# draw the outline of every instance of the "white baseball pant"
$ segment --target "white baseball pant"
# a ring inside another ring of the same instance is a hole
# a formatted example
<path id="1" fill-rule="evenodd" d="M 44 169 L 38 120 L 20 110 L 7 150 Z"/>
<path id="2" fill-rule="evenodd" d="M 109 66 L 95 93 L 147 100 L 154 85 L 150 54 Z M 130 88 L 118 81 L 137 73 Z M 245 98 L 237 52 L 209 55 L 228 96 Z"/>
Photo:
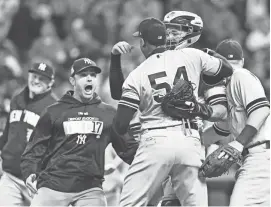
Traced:
<path id="1" fill-rule="evenodd" d="M 4 172 L 0 180 L 0 206 L 29 206 L 31 198 L 25 185 L 24 181 L 8 173 Z"/>
<path id="2" fill-rule="evenodd" d="M 143 132 L 139 146 L 133 162 L 130 166 L 124 181 L 124 185 L 122 191 L 120 205 L 123 206 L 146 206 L 168 176 L 171 176 L 172 186 L 178 198 L 183 205 L 190 206 L 207 206 L 207 194 L 206 185 L 202 185 L 202 183 L 198 176 L 198 170 L 201 165 L 201 145 L 198 131 L 191 129 L 192 134 L 184 135 L 183 128 L 182 126 L 175 126 L 162 129 L 147 130 Z"/>
<path id="3" fill-rule="evenodd" d="M 249 149 L 249 153 L 245 156 L 243 164 L 237 172 L 236 177 L 236 181 L 231 197 L 230 202 L 230 206 L 270 206 L 270 149 L 266 149 L 265 143 Z"/>

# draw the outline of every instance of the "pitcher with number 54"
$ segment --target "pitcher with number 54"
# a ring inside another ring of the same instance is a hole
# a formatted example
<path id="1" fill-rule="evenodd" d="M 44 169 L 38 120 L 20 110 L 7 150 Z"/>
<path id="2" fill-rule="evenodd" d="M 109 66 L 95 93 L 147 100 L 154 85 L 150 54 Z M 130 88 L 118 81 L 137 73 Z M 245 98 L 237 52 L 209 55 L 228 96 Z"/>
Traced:
<path id="1" fill-rule="evenodd" d="M 221 58 L 209 55 L 200 50 L 192 48 L 186 48 L 179 50 L 170 50 L 166 51 L 166 37 L 167 33 L 165 24 L 159 20 L 154 18 L 147 18 L 141 22 L 136 33 L 133 34 L 139 39 L 140 48 L 146 59 L 146 60 L 130 73 L 123 85 L 121 99 L 118 105 L 117 113 L 113 125 L 115 136 L 122 136 L 127 132 L 130 121 L 137 110 L 141 111 L 140 122 L 142 126 L 141 131 L 139 147 L 126 175 L 122 191 L 120 205 L 123 206 L 146 206 L 150 201 L 154 194 L 160 187 L 167 177 L 171 176 L 172 185 L 181 204 L 185 206 L 201 206 L 207 204 L 207 193 L 204 200 L 202 194 L 207 192 L 201 188 L 205 186 L 203 186 L 198 176 L 198 170 L 201 165 L 201 144 L 197 121 L 193 120 L 175 119 L 164 114 L 161 108 L 161 102 L 166 93 L 170 91 L 175 83 L 180 79 L 184 79 L 193 83 L 194 87 L 194 95 L 198 99 L 198 90 L 201 73 L 203 73 L 206 81 L 210 84 L 221 81 L 225 77 L 232 75 L 232 68 L 225 58 Z"/>
<path id="2" fill-rule="evenodd" d="M 118 153 L 119 151 L 118 143 L 109 136 L 112 123 L 115 113 L 115 109 L 111 106 L 104 103 L 95 92 L 97 85 L 97 76 L 102 70 L 91 60 L 87 58 L 81 58 L 74 61 L 71 70 L 70 82 L 73 86 L 73 90 L 68 92 L 56 103 L 50 106 L 44 110 L 38 123 L 31 136 L 28 144 L 22 156 L 21 166 L 22 172 L 26 185 L 33 195 L 32 206 L 106 206 L 106 202 L 104 193 L 102 189 L 102 183 L 104 179 L 104 163 L 105 149 L 110 142 Z M 125 153 L 121 152 L 124 158 Z"/>

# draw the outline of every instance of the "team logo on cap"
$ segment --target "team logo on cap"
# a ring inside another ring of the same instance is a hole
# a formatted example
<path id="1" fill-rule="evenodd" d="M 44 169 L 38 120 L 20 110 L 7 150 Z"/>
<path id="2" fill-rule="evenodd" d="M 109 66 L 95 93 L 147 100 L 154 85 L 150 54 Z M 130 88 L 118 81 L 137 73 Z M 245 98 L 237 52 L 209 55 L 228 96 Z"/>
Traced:
<path id="1" fill-rule="evenodd" d="M 233 56 L 234 55 L 230 54 L 229 53 L 228 58 L 233 58 Z"/>
<path id="2" fill-rule="evenodd" d="M 40 63 L 38 67 L 39 70 L 44 71 L 45 71 L 46 67 L 46 64 L 44 63 Z"/>
<path id="3" fill-rule="evenodd" d="M 82 59 L 84 60 L 85 64 L 92 64 L 92 61 L 90 59 L 86 58 Z"/>

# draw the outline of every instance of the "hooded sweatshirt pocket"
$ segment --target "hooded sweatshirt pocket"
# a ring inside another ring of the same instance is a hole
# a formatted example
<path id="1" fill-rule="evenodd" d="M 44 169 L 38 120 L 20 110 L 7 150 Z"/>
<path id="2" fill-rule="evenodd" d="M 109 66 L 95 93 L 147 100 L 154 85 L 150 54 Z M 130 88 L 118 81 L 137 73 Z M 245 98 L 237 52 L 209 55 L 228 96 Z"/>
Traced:
<path id="1" fill-rule="evenodd" d="M 58 157 L 56 161 L 52 163 L 49 168 L 48 167 L 45 171 L 50 174 L 56 174 L 56 175 L 60 174 L 64 174 L 80 176 L 102 176 L 101 171 L 98 165 L 93 157 L 88 159 L 86 158 L 75 156 L 74 155 L 70 156 L 63 155 L 63 156 Z"/>

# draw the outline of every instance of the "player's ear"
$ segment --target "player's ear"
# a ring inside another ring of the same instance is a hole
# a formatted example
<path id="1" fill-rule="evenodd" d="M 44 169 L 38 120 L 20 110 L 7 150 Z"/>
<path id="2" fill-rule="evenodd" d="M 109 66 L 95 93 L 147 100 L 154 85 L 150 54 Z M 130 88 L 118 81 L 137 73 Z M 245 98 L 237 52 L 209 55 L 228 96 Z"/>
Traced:
<path id="1" fill-rule="evenodd" d="M 244 65 L 244 58 L 242 58 L 242 68 Z"/>
<path id="2" fill-rule="evenodd" d="M 70 82 L 72 86 L 75 86 L 75 81 L 74 77 L 71 76 L 69 79 Z"/>
<path id="3" fill-rule="evenodd" d="M 143 38 L 140 39 L 140 45 L 141 43 L 142 47 L 146 47 L 146 44 Z"/>
<path id="4" fill-rule="evenodd" d="M 48 88 L 50 88 L 55 84 L 53 83 L 55 82 L 53 78 L 49 83 L 48 86 Z"/>

